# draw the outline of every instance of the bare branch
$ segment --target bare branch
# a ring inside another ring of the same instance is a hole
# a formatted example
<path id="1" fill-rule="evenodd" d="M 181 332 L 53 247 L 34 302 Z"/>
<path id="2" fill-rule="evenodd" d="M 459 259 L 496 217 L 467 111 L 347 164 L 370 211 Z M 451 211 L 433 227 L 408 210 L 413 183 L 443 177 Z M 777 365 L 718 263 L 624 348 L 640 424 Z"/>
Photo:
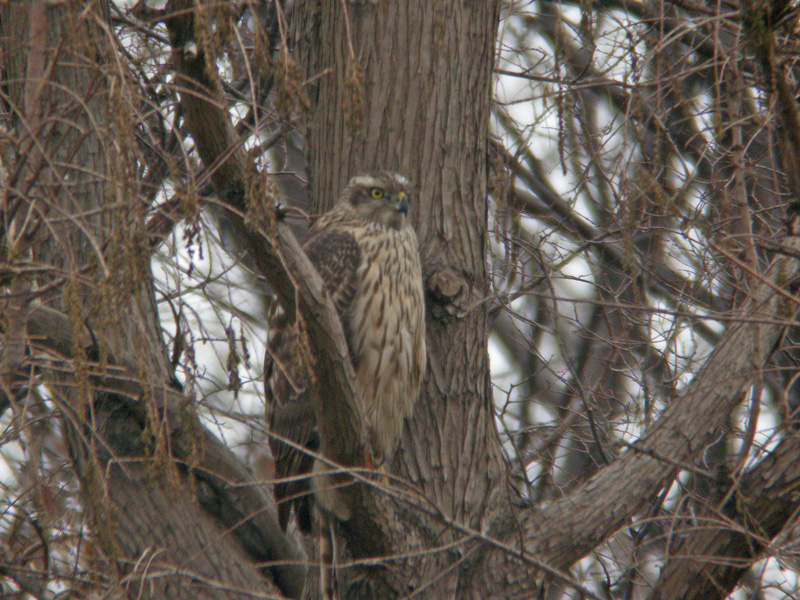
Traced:
<path id="1" fill-rule="evenodd" d="M 643 451 L 629 450 L 569 495 L 526 519 L 526 548 L 559 568 L 565 567 L 587 554 L 598 542 L 611 536 L 667 484 L 675 472 L 675 464 L 687 462 L 707 445 L 727 420 L 729 413 L 740 401 L 742 393 L 763 368 L 782 332 L 797 312 L 797 301 L 784 290 L 794 286 L 798 268 L 797 259 L 781 255 L 774 260 L 747 302 L 736 312 L 738 316 L 697 375 L 668 407 L 646 436 L 638 444 Z M 790 237 L 784 242 L 789 252 L 796 252 L 800 245 L 800 238 Z"/>

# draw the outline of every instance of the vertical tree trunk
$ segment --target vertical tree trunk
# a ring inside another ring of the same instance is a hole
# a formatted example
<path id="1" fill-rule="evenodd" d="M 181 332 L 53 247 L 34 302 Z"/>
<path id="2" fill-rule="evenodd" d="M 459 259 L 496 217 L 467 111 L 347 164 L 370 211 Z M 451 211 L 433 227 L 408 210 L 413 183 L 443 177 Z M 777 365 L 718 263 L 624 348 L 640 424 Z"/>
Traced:
<path id="1" fill-rule="evenodd" d="M 296 41 L 305 78 L 318 78 L 310 93 L 312 109 L 307 126 L 312 196 L 316 213 L 328 209 L 350 176 L 374 170 L 398 171 L 408 176 L 416 187 L 411 214 L 420 242 L 427 299 L 428 370 L 423 393 L 401 443 L 393 468 L 419 487 L 445 517 L 479 530 L 491 529 L 508 514 L 507 481 L 493 414 L 487 350 L 487 179 L 490 97 L 499 7 L 498 2 L 379 2 L 371 3 L 303 1 L 295 7 Z M 411 586 L 430 577 L 436 583 L 424 596 L 433 598 L 465 597 L 463 569 L 442 574 L 452 559 L 441 552 L 420 563 Z M 452 530 L 436 541 L 442 543 L 455 536 Z"/>

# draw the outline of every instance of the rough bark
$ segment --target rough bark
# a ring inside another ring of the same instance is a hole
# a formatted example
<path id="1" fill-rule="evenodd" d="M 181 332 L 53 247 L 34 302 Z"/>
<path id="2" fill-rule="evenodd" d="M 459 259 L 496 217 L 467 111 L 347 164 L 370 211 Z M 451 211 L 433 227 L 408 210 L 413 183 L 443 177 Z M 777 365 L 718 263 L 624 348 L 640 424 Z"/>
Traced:
<path id="1" fill-rule="evenodd" d="M 303 2 L 299 7 L 297 39 L 309 41 L 300 47 L 302 65 L 307 78 L 332 69 L 311 93 L 312 109 L 308 131 L 312 178 L 312 196 L 319 210 L 326 209 L 351 174 L 378 169 L 398 170 L 408 175 L 415 184 L 414 220 L 421 244 L 428 296 L 428 336 L 433 362 L 427 377 L 428 388 L 413 418 L 414 437 L 405 441 L 400 458 L 415 484 L 441 486 L 431 496 L 445 512 L 459 518 L 469 514 L 476 523 L 480 513 L 467 508 L 471 495 L 462 493 L 479 481 L 491 483 L 496 476 L 497 437 L 483 430 L 492 419 L 487 404 L 486 307 L 474 306 L 487 294 L 486 251 L 486 170 L 474 168 L 487 153 L 490 80 L 487 74 L 493 62 L 493 42 L 497 24 L 497 6 L 493 3 L 457 7 L 442 3 L 377 3 L 373 5 L 347 4 L 347 18 L 340 3 Z M 354 118 L 350 95 L 363 101 L 363 120 L 356 130 L 343 125 Z M 444 464 L 455 466 L 454 483 L 445 485 L 434 474 Z M 449 424 L 441 423 L 442 409 L 451 404 L 458 407 Z M 464 73 L 447 65 L 467 56 Z M 352 87 L 352 73 L 362 73 L 361 86 Z M 410 449 L 415 440 L 425 439 L 427 447 Z M 375 31 L 386 31 L 389 36 L 374 36 Z M 348 43 L 353 45 L 354 56 L 349 56 Z M 462 460 L 471 454 L 477 462 Z M 328 128 L 327 123 L 343 124 Z"/>

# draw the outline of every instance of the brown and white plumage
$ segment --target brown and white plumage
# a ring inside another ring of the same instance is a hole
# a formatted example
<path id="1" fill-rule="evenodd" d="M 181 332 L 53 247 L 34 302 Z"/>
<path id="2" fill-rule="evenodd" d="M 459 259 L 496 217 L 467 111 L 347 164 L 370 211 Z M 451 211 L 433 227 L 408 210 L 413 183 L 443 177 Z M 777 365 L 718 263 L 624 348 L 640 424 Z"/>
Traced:
<path id="1" fill-rule="evenodd" d="M 364 404 L 368 441 L 373 461 L 378 464 L 391 458 L 401 435 L 404 419 L 410 415 L 418 396 L 426 362 L 423 289 L 416 236 L 406 216 L 410 199 L 407 179 L 394 174 L 378 173 L 353 177 L 332 210 L 318 218 L 310 230 L 303 248 L 321 276 L 341 319 L 356 377 L 356 385 Z M 265 391 L 271 431 L 315 452 L 319 448 L 314 407 L 316 396 L 292 330 L 283 311 L 278 309 L 270 320 L 270 335 L 265 362 Z M 276 487 L 281 523 L 285 527 L 293 498 L 298 498 L 295 508 L 301 528 L 309 530 L 308 479 L 280 483 Z M 305 453 L 274 438 L 271 442 L 278 478 L 289 478 L 307 474 L 314 463 Z"/>

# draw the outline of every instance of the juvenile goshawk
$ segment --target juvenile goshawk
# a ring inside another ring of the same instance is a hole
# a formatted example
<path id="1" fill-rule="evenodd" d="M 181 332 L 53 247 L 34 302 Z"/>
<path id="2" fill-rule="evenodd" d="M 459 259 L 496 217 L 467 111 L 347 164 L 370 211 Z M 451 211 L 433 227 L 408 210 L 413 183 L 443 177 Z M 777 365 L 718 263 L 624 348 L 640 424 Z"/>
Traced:
<path id="1" fill-rule="evenodd" d="M 363 401 L 370 453 L 374 465 L 390 460 L 397 446 L 405 418 L 410 415 L 417 399 L 426 365 L 423 287 L 416 236 L 407 217 L 411 198 L 408 179 L 398 175 L 384 172 L 353 177 L 333 209 L 316 220 L 309 231 L 304 250 L 319 273 L 340 317 L 356 376 L 356 386 Z M 313 405 L 317 397 L 299 349 L 297 336 L 282 309 L 277 308 L 270 319 L 268 344 L 265 361 L 265 392 L 268 420 L 272 432 L 302 447 L 316 451 L 320 447 Z M 309 480 L 302 478 L 277 483 L 275 491 L 281 526 L 285 528 L 293 504 L 301 530 L 309 531 L 311 523 Z M 275 438 L 270 439 L 278 479 L 295 478 L 311 472 L 314 461 L 305 453 Z"/>

